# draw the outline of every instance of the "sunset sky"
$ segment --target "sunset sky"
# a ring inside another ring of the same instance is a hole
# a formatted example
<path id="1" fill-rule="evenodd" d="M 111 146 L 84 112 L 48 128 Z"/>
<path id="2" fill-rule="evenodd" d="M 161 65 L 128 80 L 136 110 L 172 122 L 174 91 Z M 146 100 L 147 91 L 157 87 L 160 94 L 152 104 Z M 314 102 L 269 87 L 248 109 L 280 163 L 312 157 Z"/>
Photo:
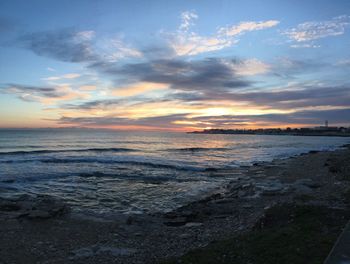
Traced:
<path id="1" fill-rule="evenodd" d="M 173 130 L 183 131 L 207 128 L 239 128 L 320 126 L 327 119 L 331 125 L 350 126 L 350 0 L 282 1 L 278 0 L 206 1 L 202 0 L 170 1 L 62 1 L 32 1 L 1 0 L 0 5 L 0 127 L 83 127 L 152 130 Z"/>

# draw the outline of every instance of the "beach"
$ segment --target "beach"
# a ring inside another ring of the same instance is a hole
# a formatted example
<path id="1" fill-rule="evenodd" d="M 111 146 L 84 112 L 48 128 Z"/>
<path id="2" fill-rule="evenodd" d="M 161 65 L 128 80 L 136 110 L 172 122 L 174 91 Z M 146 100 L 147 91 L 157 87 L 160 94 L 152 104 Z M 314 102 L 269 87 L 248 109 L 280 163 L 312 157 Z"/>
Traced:
<path id="1" fill-rule="evenodd" d="M 238 175 L 222 187 L 211 191 L 207 196 L 166 213 L 120 214 L 110 218 L 99 217 L 70 210 L 69 206 L 59 199 L 48 196 L 22 196 L 10 198 L 2 198 L 0 204 L 0 263 L 160 263 L 164 261 L 177 261 L 177 258 L 192 250 L 208 246 L 214 241 L 220 241 L 251 232 L 262 220 L 268 211 L 281 205 L 321 206 L 330 210 L 340 210 L 343 220 L 338 222 L 338 232 L 347 220 L 350 203 L 349 193 L 350 183 L 350 149 L 348 145 L 334 151 L 315 151 L 285 159 L 277 159 L 271 162 L 262 162 L 240 168 L 240 173 L 235 169 L 211 170 L 211 177 L 221 177 L 225 174 Z M 329 252 L 322 252 L 325 259 Z"/>

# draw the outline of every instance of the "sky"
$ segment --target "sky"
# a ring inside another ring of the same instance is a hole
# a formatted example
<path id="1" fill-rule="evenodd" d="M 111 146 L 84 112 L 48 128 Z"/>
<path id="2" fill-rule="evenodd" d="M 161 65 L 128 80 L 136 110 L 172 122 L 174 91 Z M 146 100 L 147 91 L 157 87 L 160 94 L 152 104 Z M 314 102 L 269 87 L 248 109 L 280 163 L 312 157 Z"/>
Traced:
<path id="1" fill-rule="evenodd" d="M 61 0 L 33 1 L 1 0 L 0 5 L 0 128 L 80 127 L 137 130 L 189 131 L 198 129 L 223 128 L 313 127 L 322 125 L 327 119 L 331 126 L 350 126 L 350 1 L 346 0 L 284 0 L 253 0 L 209 1 L 201 0 L 167 1 L 117 1 Z"/>

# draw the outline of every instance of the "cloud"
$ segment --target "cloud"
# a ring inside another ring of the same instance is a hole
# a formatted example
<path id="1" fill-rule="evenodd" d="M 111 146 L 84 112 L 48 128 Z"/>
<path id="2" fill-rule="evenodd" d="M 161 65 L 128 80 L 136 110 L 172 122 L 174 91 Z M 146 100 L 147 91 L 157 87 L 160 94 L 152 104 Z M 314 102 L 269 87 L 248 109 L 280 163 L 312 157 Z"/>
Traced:
<path id="1" fill-rule="evenodd" d="M 240 60 L 236 60 L 235 63 L 230 63 L 231 66 L 233 70 L 237 75 L 246 76 L 251 76 L 260 74 L 264 74 L 270 71 L 271 70 L 271 66 L 255 58 L 251 58 L 253 59 Z"/>
<path id="2" fill-rule="evenodd" d="M 78 88 L 82 91 L 92 91 L 97 89 L 97 86 L 95 85 L 83 85 Z"/>
<path id="3" fill-rule="evenodd" d="M 315 126 L 323 124 L 324 120 L 329 120 L 333 124 L 346 124 L 350 122 L 350 107 L 343 109 L 317 110 L 298 111 L 290 113 L 280 113 L 253 115 L 233 115 L 211 116 L 207 116 L 191 117 L 188 113 L 139 118 L 137 119 L 121 117 L 111 115 L 98 117 L 90 116 L 72 117 L 64 116 L 57 120 L 58 124 L 83 127 L 109 127 L 113 128 L 130 127 L 149 127 L 157 129 L 161 128 L 170 129 L 185 127 L 190 128 L 204 128 L 208 127 L 219 128 L 227 128 L 247 126 L 264 126 L 271 127 L 288 126 L 291 124 L 295 124 L 307 126 Z"/>
<path id="4" fill-rule="evenodd" d="M 347 86 L 311 87 L 305 86 L 307 87 L 289 88 L 281 88 L 276 91 L 267 91 L 265 90 L 253 92 L 222 92 L 216 93 L 212 91 L 200 94 L 194 93 L 176 93 L 170 96 L 176 100 L 180 100 L 186 102 L 193 102 L 214 101 L 218 102 L 222 101 L 241 102 L 249 103 L 250 106 L 254 108 L 261 106 L 267 109 L 285 110 L 301 108 L 320 107 L 350 107 L 350 88 Z"/>
<path id="5" fill-rule="evenodd" d="M 151 127 L 158 129 L 161 128 L 172 128 L 181 127 L 181 125 L 174 123 L 177 120 L 185 117 L 185 114 L 177 114 L 173 115 L 169 115 L 152 117 L 141 118 L 137 119 L 125 118 L 114 116 L 92 117 L 70 117 L 64 116 L 57 120 L 58 124 L 71 125 L 85 127 L 111 127 L 124 126 L 128 127 L 132 126 Z"/>
<path id="6" fill-rule="evenodd" d="M 316 45 L 311 43 L 306 43 L 308 44 L 294 44 L 289 46 L 292 48 L 318 48 L 322 47 L 320 45 Z"/>
<path id="7" fill-rule="evenodd" d="M 95 32 L 93 31 L 79 31 L 81 32 L 77 32 L 75 37 L 78 39 L 82 41 L 86 41 L 91 40 L 95 37 Z"/>
<path id="8" fill-rule="evenodd" d="M 105 54 L 103 57 L 110 61 L 116 61 L 123 58 L 130 57 L 139 58 L 143 57 L 143 56 L 142 52 L 137 49 L 125 44 L 121 39 L 113 39 L 108 41 L 107 50 L 108 51 L 104 52 Z"/>
<path id="9" fill-rule="evenodd" d="M 250 82 L 238 76 L 232 68 L 232 64 L 239 60 L 227 60 L 216 58 L 208 58 L 200 60 L 188 61 L 177 59 L 171 59 L 155 60 L 138 63 L 129 63 L 119 66 L 114 64 L 102 63 L 98 63 L 91 65 L 91 67 L 109 75 L 117 77 L 132 84 L 142 82 L 165 84 L 169 85 L 169 88 L 173 89 L 190 91 L 217 90 L 240 89 L 249 86 Z"/>
<path id="10" fill-rule="evenodd" d="M 236 122 L 240 122 L 239 127 L 243 123 L 252 124 L 256 124 L 266 126 L 285 126 L 290 124 L 309 125 L 320 125 L 324 123 L 324 120 L 329 120 L 334 124 L 344 124 L 350 122 L 350 108 L 345 109 L 318 110 L 297 111 L 291 113 L 281 114 L 273 114 L 251 115 L 224 116 L 224 119 L 222 118 L 210 119 L 210 117 L 200 117 L 203 121 L 207 119 L 211 120 L 213 127 L 220 127 L 234 124 Z"/>
<path id="11" fill-rule="evenodd" d="M 198 18 L 198 15 L 196 13 L 188 11 L 186 11 L 181 13 L 181 18 L 182 22 L 179 28 L 180 30 L 184 31 L 188 31 L 191 25 L 192 26 L 194 24 L 193 21 L 194 20 Z"/>
<path id="12" fill-rule="evenodd" d="M 83 31 L 81 32 L 70 29 L 63 29 L 56 31 L 46 31 L 26 34 L 20 37 L 17 41 L 20 46 L 28 49 L 40 56 L 44 56 L 66 62 L 89 62 L 97 60 L 98 56 L 93 52 L 91 41 L 92 31 Z"/>
<path id="13" fill-rule="evenodd" d="M 242 22 L 237 25 L 234 25 L 225 27 L 221 27 L 219 30 L 219 34 L 230 37 L 237 36 L 242 34 L 246 32 L 261 30 L 277 26 L 280 22 L 276 20 L 269 20 L 267 21 L 261 21 L 257 22 L 253 21 Z"/>
<path id="14" fill-rule="evenodd" d="M 340 60 L 334 65 L 339 66 L 350 66 L 350 59 L 343 59 L 341 60 Z"/>
<path id="15" fill-rule="evenodd" d="M 190 27 L 194 24 L 193 20 L 198 18 L 197 13 L 186 11 L 181 14 L 181 19 L 182 21 L 176 33 L 170 33 L 166 34 L 169 39 L 169 44 L 178 56 L 191 56 L 207 52 L 220 50 L 231 46 L 235 44 L 239 41 L 238 36 L 242 35 L 247 32 L 252 31 L 261 30 L 273 27 L 279 24 L 279 21 L 275 20 L 261 21 L 257 22 L 253 21 L 242 22 L 237 25 L 233 25 L 225 27 L 222 27 L 211 36 L 202 36 L 190 30 Z"/>
<path id="16" fill-rule="evenodd" d="M 275 75 L 282 78 L 287 79 L 296 79 L 298 75 L 302 75 L 310 73 L 314 73 L 323 69 L 324 69 L 330 65 L 319 59 L 316 60 L 312 59 L 295 59 L 288 57 L 278 57 L 271 66 L 271 72 Z"/>
<path id="17" fill-rule="evenodd" d="M 70 87 L 65 85 L 53 87 L 46 87 L 32 86 L 16 84 L 9 84 L 0 90 L 3 93 L 16 95 L 21 100 L 29 102 L 40 102 L 44 104 L 51 104 L 57 101 L 65 100 L 82 99 L 87 99 L 88 95 L 72 90 Z"/>
<path id="18" fill-rule="evenodd" d="M 59 76 L 52 76 L 44 78 L 42 78 L 42 80 L 51 81 L 59 80 L 64 79 L 73 79 L 78 78 L 82 75 L 75 73 L 68 73 L 70 74 L 66 74 Z"/>
<path id="19" fill-rule="evenodd" d="M 294 90 L 289 89 L 285 90 L 267 92 L 269 91 L 258 92 L 244 93 L 236 95 L 236 99 L 241 100 L 249 101 L 257 105 L 262 105 L 266 107 L 281 109 L 290 109 L 321 106 L 350 106 L 350 91 L 349 87 L 318 87 L 314 88 L 306 87 L 302 89 Z"/>
<path id="20" fill-rule="evenodd" d="M 290 40 L 297 42 L 306 42 L 328 37 L 331 36 L 336 36 L 341 35 L 345 33 L 345 29 L 350 25 L 350 17 L 345 15 L 343 16 L 339 16 L 327 21 L 322 21 L 316 22 L 318 21 L 305 22 L 298 25 L 294 28 L 289 29 L 283 32 L 282 34 L 287 36 Z M 313 45 L 309 46 L 313 48 Z"/>
<path id="21" fill-rule="evenodd" d="M 121 39 L 97 38 L 95 31 L 79 31 L 72 29 L 61 29 L 59 30 L 55 30 L 38 32 L 25 34 L 18 38 L 17 39 L 17 43 L 20 47 L 28 49 L 38 55 L 54 59 L 65 62 L 80 63 L 92 63 L 100 61 L 105 61 L 114 62 L 124 58 L 140 58 L 143 56 L 142 52 L 124 43 Z"/>
<path id="22" fill-rule="evenodd" d="M 162 83 L 141 82 L 140 82 L 140 83 L 133 84 L 128 86 L 120 87 L 113 89 L 112 94 L 118 96 L 132 96 L 155 90 L 166 89 L 167 89 L 169 85 Z"/>
<path id="23" fill-rule="evenodd" d="M 196 55 L 202 53 L 220 50 L 224 48 L 229 47 L 238 42 L 236 40 L 232 40 L 224 38 L 220 38 L 216 36 L 209 37 L 201 36 L 193 32 L 191 33 L 172 35 L 170 44 L 173 49 L 178 56 L 191 55 L 189 56 Z"/>

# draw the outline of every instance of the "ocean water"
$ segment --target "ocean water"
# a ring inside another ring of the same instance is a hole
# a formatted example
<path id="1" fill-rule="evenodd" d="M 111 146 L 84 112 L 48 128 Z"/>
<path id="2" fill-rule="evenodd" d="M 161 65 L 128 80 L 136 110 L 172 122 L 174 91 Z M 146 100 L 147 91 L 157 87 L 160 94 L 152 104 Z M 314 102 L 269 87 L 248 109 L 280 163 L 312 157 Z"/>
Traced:
<path id="1" fill-rule="evenodd" d="M 0 130 L 0 195 L 5 196 L 16 194 L 49 194 L 63 199 L 75 209 L 99 214 L 120 213 L 134 213 L 168 211 L 208 193 L 241 174 L 240 168 L 256 162 L 285 158 L 314 150 L 322 150 L 335 149 L 350 142 L 350 138 L 332 137 L 273 136 L 267 135 L 209 135 L 178 133 L 133 132 L 108 131 L 104 130 L 77 130 L 73 129 L 51 130 Z M 213 170 L 233 169 L 231 174 L 220 177 L 214 176 Z"/>

